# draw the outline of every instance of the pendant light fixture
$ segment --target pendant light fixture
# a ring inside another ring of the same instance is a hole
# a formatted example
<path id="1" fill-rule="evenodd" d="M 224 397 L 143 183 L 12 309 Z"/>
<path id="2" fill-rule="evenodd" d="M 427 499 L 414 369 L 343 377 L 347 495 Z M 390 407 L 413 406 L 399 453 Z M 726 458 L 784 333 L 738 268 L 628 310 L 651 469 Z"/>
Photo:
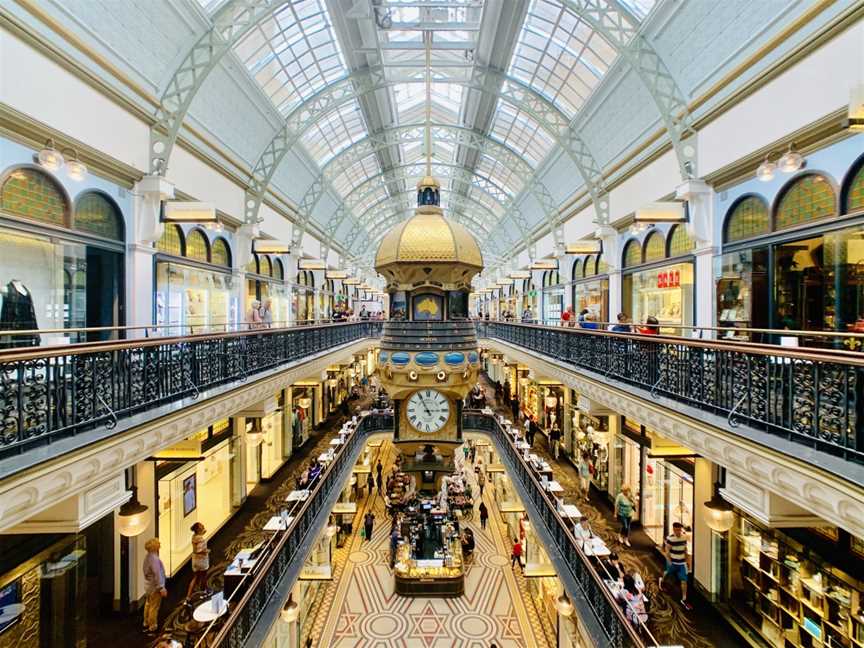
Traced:
<path id="1" fill-rule="evenodd" d="M 769 160 L 769 155 L 766 155 L 765 159 L 759 166 L 756 171 L 756 178 L 761 181 L 766 182 L 773 180 L 777 166 Z"/>
<path id="2" fill-rule="evenodd" d="M 281 611 L 281 619 L 286 623 L 292 623 L 298 620 L 299 614 L 299 606 L 293 599 L 293 594 L 289 594 L 289 597 Z"/>
<path id="3" fill-rule="evenodd" d="M 75 149 L 65 149 L 71 152 L 71 157 L 67 152 L 66 159 L 66 170 L 69 178 L 75 181 L 83 181 L 87 176 L 88 168 L 83 162 L 81 162 Z"/>
<path id="4" fill-rule="evenodd" d="M 556 599 L 556 609 L 560 615 L 566 618 L 570 617 L 574 613 L 574 608 L 567 595 L 565 591 Z"/>
<path id="5" fill-rule="evenodd" d="M 704 502 L 704 518 L 707 525 L 713 530 L 719 533 L 723 533 L 731 529 L 734 523 L 734 511 L 733 506 L 722 497 L 719 491 L 720 487 L 720 482 L 715 482 L 713 494 L 710 500 Z"/>
<path id="6" fill-rule="evenodd" d="M 148 507 L 137 500 L 137 487 L 132 485 L 131 490 L 132 494 L 130 499 L 121 506 L 118 513 L 118 529 L 120 534 L 127 537 L 136 537 L 145 531 L 149 525 Z"/>
<path id="7" fill-rule="evenodd" d="M 804 159 L 801 154 L 793 150 L 793 146 L 791 143 L 786 153 L 784 153 L 778 161 L 777 166 L 779 170 L 785 173 L 793 173 L 801 169 L 804 163 Z"/>
<path id="8" fill-rule="evenodd" d="M 38 163 L 44 168 L 51 171 L 57 171 L 62 167 L 65 161 L 60 151 L 56 149 L 55 144 L 53 139 L 48 139 L 43 147 L 39 152 L 37 156 Z"/>

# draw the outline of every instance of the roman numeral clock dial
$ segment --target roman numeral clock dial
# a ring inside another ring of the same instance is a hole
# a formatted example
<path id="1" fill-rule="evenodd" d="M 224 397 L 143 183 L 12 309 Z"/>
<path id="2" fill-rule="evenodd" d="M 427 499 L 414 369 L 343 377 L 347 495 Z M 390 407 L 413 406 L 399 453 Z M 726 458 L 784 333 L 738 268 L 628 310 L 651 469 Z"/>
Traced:
<path id="1" fill-rule="evenodd" d="M 442 428 L 449 418 L 450 408 L 448 399 L 441 393 L 433 389 L 423 389 L 416 392 L 408 399 L 406 412 L 409 423 L 419 432 L 430 433 L 436 432 Z"/>

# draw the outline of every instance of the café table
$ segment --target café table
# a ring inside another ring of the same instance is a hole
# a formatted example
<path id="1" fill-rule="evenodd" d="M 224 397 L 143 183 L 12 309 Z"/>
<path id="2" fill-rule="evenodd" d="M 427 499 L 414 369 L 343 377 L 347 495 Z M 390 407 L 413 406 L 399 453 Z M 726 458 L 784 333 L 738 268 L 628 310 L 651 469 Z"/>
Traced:
<path id="1" fill-rule="evenodd" d="M 583 517 L 579 509 L 575 505 L 569 504 L 564 504 L 561 513 L 562 517 L 572 519 L 580 519 Z"/>
<path id="2" fill-rule="evenodd" d="M 216 606 L 213 598 L 203 602 L 196 607 L 193 613 L 194 620 L 200 623 L 208 623 L 217 619 L 223 615 L 228 611 L 228 605 L 221 596 L 220 599 L 220 605 Z"/>
<path id="3" fill-rule="evenodd" d="M 559 493 L 564 492 L 563 487 L 556 481 L 550 481 L 545 484 L 545 488 L 548 492 L 553 493 Z"/>
<path id="4" fill-rule="evenodd" d="M 285 499 L 286 502 L 299 502 L 304 501 L 308 498 L 310 493 L 309 490 L 302 489 L 304 490 L 295 490 L 288 494 Z"/>
<path id="5" fill-rule="evenodd" d="M 264 531 L 273 532 L 286 530 L 288 526 L 294 518 L 291 516 L 287 516 L 286 521 L 283 521 L 281 516 L 273 516 L 268 521 L 263 528 Z"/>
<path id="6" fill-rule="evenodd" d="M 612 553 L 605 543 L 601 538 L 595 536 L 584 542 L 582 548 L 585 555 L 600 558 L 609 556 Z"/>

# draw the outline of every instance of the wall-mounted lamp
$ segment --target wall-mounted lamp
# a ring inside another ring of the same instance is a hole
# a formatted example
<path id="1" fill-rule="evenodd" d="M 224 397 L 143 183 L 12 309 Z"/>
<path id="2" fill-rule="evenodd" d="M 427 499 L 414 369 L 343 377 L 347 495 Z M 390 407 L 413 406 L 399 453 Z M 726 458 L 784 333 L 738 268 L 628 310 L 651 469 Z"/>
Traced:
<path id="1" fill-rule="evenodd" d="M 713 530 L 722 533 L 731 529 L 734 523 L 734 511 L 733 506 L 722 497 L 719 491 L 721 483 L 717 482 L 714 487 L 714 491 L 710 500 L 704 502 L 704 518 L 707 525 Z"/>

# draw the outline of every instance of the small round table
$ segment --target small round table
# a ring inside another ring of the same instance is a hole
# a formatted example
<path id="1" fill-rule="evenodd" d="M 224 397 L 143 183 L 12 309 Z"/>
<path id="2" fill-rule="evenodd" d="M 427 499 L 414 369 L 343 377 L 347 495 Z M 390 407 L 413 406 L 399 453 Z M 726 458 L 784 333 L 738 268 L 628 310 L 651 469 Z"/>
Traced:
<path id="1" fill-rule="evenodd" d="M 223 602 L 220 608 L 216 611 L 213 610 L 212 600 L 207 600 L 196 607 L 193 613 L 193 619 L 201 623 L 208 623 L 217 619 L 226 613 L 228 609 L 227 603 Z"/>

